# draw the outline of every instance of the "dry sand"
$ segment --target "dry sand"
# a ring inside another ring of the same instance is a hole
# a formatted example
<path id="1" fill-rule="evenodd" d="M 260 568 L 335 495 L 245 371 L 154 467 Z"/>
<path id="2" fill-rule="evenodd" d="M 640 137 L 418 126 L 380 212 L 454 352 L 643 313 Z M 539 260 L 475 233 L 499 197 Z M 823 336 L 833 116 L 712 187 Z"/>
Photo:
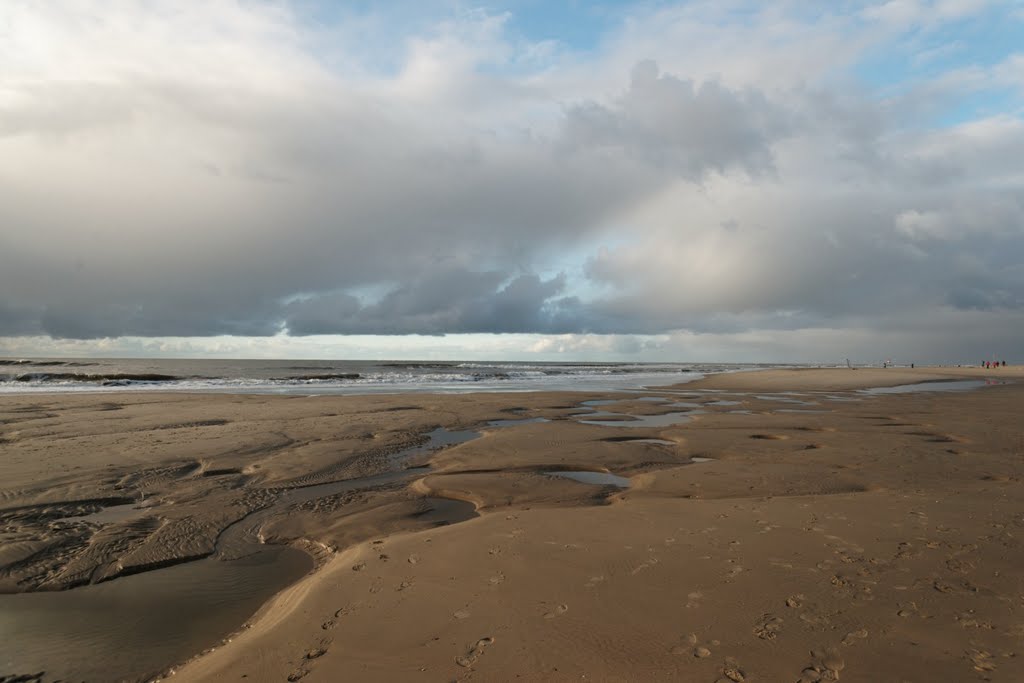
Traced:
<path id="1" fill-rule="evenodd" d="M 317 567 L 297 581 L 271 557 L 268 584 L 294 582 L 263 605 L 228 642 L 180 667 L 173 680 L 434 681 L 1024 681 L 1024 554 L 1018 537 L 1023 527 L 1024 373 L 1017 369 L 788 370 L 730 374 L 642 394 L 490 394 L 447 396 L 301 397 L 133 394 L 19 396 L 0 398 L 0 589 L 9 592 L 74 589 L 57 595 L 143 584 L 179 568 L 207 581 L 205 571 L 248 561 L 258 542 L 292 545 L 313 556 Z M 145 656 L 145 638 L 161 638 L 156 631 L 126 645 L 143 653 L 127 664 L 92 642 L 88 662 L 71 642 L 52 644 L 38 669 L 0 670 L 2 676 L 47 671 L 41 679 L 131 680 L 173 662 Z M 662 427 L 582 423 L 582 400 L 615 399 L 594 409 L 632 416 L 691 413 L 689 421 Z M 854 389 L 962 379 L 1017 380 L 973 390 L 865 395 Z M 192 654 L 213 645 L 237 626 L 192 626 L 194 614 L 168 626 L 191 634 L 180 646 Z M 481 431 L 482 437 L 442 450 L 411 450 L 436 428 Z M 630 479 L 630 489 L 586 484 L 546 474 L 558 470 L 609 471 Z M 80 516 L 141 498 L 145 508 L 84 521 Z M 488 427 L 488 420 L 547 418 L 510 427 Z M 93 615 L 97 631 L 120 618 L 110 611 Z M 0 662 L 34 663 L 5 649 L 0 637 Z M 370 476 L 374 488 L 330 484 Z M 394 474 L 394 469 L 428 464 L 431 469 Z"/>

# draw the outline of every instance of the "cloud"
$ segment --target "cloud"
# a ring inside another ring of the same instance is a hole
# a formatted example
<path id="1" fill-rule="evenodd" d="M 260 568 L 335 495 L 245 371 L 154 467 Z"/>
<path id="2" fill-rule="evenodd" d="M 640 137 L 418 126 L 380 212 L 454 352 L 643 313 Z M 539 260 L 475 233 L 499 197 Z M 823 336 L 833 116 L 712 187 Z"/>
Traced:
<path id="1" fill-rule="evenodd" d="M 415 334 L 438 335 L 453 333 L 537 331 L 550 328 L 553 324 L 548 311 L 550 300 L 561 292 L 565 283 L 564 275 L 544 280 L 533 274 L 522 274 L 509 279 L 503 273 L 453 270 L 435 273 L 389 291 L 378 301 L 366 305 L 355 297 L 342 293 L 315 295 L 287 304 L 287 330 L 294 335 L 327 334 Z"/>
<path id="2" fill-rule="evenodd" d="M 1022 254 L 1024 124 L 1009 111 L 946 126 L 924 124 L 922 112 L 937 112 L 964 94 L 1000 92 L 1017 97 L 1018 54 L 984 67 L 967 63 L 892 91 L 857 80 L 857 65 L 906 26 L 930 16 L 948 25 L 993 9 L 983 3 L 901 2 L 810 12 L 786 4 L 738 3 L 733 13 L 710 1 L 630 10 L 597 46 L 585 53 L 513 33 L 511 15 L 473 11 L 430 19 L 427 9 L 404 19 L 405 32 L 382 41 L 388 20 L 356 14 L 326 30 L 291 5 L 259 2 L 118 2 L 3 3 L 0 21 L 0 336 L 42 334 L 63 338 L 365 335 L 539 334 L 582 352 L 654 354 L 657 350 L 626 335 L 736 335 L 891 324 L 930 313 L 951 326 L 957 315 L 1016 316 L 1024 305 Z M 578 346 L 564 340 L 595 333 L 620 341 Z M 898 28 L 882 34 L 866 18 Z M 970 44 L 960 41 L 956 55 L 970 56 Z"/>
<path id="3" fill-rule="evenodd" d="M 927 25 L 960 20 L 977 15 L 994 3 L 990 0 L 890 0 L 886 2 L 869 5 L 864 11 L 864 17 L 884 23 L 901 27 L 916 25 Z"/>
<path id="4" fill-rule="evenodd" d="M 610 106 L 589 102 L 572 106 L 565 117 L 565 145 L 575 152 L 583 151 L 594 156 L 597 163 L 624 163 L 628 160 L 653 165 L 667 174 L 698 181 L 711 172 L 722 173 L 737 169 L 753 176 L 772 169 L 771 144 L 786 131 L 786 117 L 774 110 L 761 92 L 751 88 L 741 91 L 731 90 L 712 80 L 699 85 L 660 72 L 657 63 L 647 60 L 633 67 L 629 89 Z"/>

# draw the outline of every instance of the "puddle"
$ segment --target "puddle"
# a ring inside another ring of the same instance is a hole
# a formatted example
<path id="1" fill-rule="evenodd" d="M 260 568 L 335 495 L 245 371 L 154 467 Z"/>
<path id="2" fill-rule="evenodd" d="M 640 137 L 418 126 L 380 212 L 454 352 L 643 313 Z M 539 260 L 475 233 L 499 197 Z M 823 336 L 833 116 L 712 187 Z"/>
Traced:
<path id="1" fill-rule="evenodd" d="M 705 403 L 705 405 L 724 406 L 731 406 L 740 405 L 743 403 L 740 401 L 726 400 L 716 400 Z"/>
<path id="2" fill-rule="evenodd" d="M 480 437 L 482 433 L 470 430 L 450 431 L 445 428 L 441 427 L 428 433 L 428 441 L 420 445 L 406 449 L 391 456 L 392 461 L 400 461 L 415 455 L 429 452 L 437 449 L 455 446 Z"/>
<path id="3" fill-rule="evenodd" d="M 417 520 L 431 522 L 438 526 L 450 525 L 478 517 L 475 505 L 466 501 L 436 497 L 426 499 L 430 507 L 425 511 L 416 515 Z"/>
<path id="4" fill-rule="evenodd" d="M 589 415 L 587 419 L 577 420 L 582 424 L 616 427 L 641 428 L 646 427 L 665 427 L 688 422 L 692 419 L 691 416 L 697 412 L 693 411 L 688 413 L 680 412 L 674 412 L 661 415 L 640 416 L 615 413 L 608 413 L 608 417 L 632 418 L 623 420 L 599 419 L 605 415 Z"/>
<path id="5" fill-rule="evenodd" d="M 808 401 L 800 399 L 794 398 L 790 395 L 758 395 L 754 398 L 767 401 L 787 403 L 803 405 L 816 405 L 817 403 L 813 401 Z"/>
<path id="6" fill-rule="evenodd" d="M 314 563 L 305 553 L 285 546 L 263 546 L 246 558 L 230 562 L 203 560 L 120 578 L 116 580 L 66 591 L 0 595 L 0 673 L 11 675 L 46 671 L 46 680 L 111 680 L 114 671 L 118 680 L 148 680 L 170 664 L 187 659 L 239 628 L 266 600 L 310 571 Z"/>
<path id="7" fill-rule="evenodd" d="M 91 514 L 62 518 L 61 521 L 72 522 L 86 522 L 99 525 L 111 524 L 131 520 L 146 514 L 151 509 L 134 502 L 130 503 L 105 507 L 99 511 Z"/>
<path id="8" fill-rule="evenodd" d="M 818 409 L 778 409 L 772 412 L 779 413 L 787 413 L 810 414 L 822 414 L 832 412 L 828 410 Z"/>
<path id="9" fill-rule="evenodd" d="M 627 438 L 625 439 L 615 440 L 620 443 L 641 443 L 661 445 L 671 446 L 675 446 L 676 442 L 668 440 L 652 438 Z"/>
<path id="10" fill-rule="evenodd" d="M 607 486 L 609 485 L 621 488 L 630 488 L 631 482 L 628 478 L 622 477 L 606 472 L 582 471 L 547 471 L 543 474 L 571 479 L 584 484 Z"/>
<path id="11" fill-rule="evenodd" d="M 404 463 L 418 456 L 428 454 L 434 451 L 459 445 L 483 436 L 481 432 L 470 430 L 460 430 L 450 431 L 440 426 L 427 434 L 428 439 L 424 443 L 401 450 L 388 456 L 388 462 L 400 475 L 404 470 Z M 367 487 L 377 483 L 368 483 L 384 475 L 375 475 L 373 476 L 350 480 L 350 482 L 358 482 L 363 481 L 368 482 Z"/>
<path id="12" fill-rule="evenodd" d="M 576 414 L 572 417 L 584 417 L 590 420 L 614 421 L 618 420 L 624 422 L 632 420 L 632 416 L 620 412 L 604 411 L 591 410 L 590 412 Z"/>
<path id="13" fill-rule="evenodd" d="M 1004 380 L 939 380 L 926 382 L 888 387 L 881 387 L 866 389 L 858 392 L 871 395 L 947 391 L 963 391 L 976 389 L 989 385 L 1009 383 Z"/>
<path id="14" fill-rule="evenodd" d="M 487 424 L 488 427 L 495 427 L 499 428 L 506 427 L 511 427 L 519 425 L 534 424 L 551 422 L 549 419 L 541 417 L 534 417 L 536 418 L 520 419 L 502 419 L 489 421 Z"/>
<path id="15" fill-rule="evenodd" d="M 715 460 L 714 458 L 701 457 L 692 455 L 690 459 L 692 463 L 700 463 L 711 462 Z"/>

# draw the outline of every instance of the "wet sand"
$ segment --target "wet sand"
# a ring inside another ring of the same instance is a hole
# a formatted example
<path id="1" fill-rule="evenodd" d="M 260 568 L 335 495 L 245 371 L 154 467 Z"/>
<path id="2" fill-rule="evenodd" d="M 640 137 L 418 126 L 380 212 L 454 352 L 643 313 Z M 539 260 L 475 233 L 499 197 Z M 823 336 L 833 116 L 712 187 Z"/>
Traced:
<path id="1" fill-rule="evenodd" d="M 636 394 L 577 393 L 312 397 L 135 394 L 12 396 L 0 398 L 0 591 L 0 663 L 0 676 L 45 672 L 39 679 L 139 680 L 213 647 L 178 670 L 174 680 L 535 680 L 852 681 L 1024 680 L 1024 554 L 1017 539 L 1024 522 L 1022 487 L 1024 373 L 1017 369 L 791 370 L 731 374 Z M 203 583 L 222 598 L 205 621 L 187 610 L 159 610 L 151 622 L 132 622 L 141 605 L 169 603 L 190 590 L 174 573 L 241 570 L 248 561 L 249 580 Z M 868 394 L 859 389 L 933 382 L 928 391 Z M 287 560 L 260 562 L 259 553 L 287 546 Z M 947 380 L 1017 380 L 976 389 Z M 92 611 L 82 628 L 67 625 L 80 605 Z M 134 623 L 130 640 L 117 633 L 125 622 Z M 104 608 L 89 600 L 106 591 Z"/>

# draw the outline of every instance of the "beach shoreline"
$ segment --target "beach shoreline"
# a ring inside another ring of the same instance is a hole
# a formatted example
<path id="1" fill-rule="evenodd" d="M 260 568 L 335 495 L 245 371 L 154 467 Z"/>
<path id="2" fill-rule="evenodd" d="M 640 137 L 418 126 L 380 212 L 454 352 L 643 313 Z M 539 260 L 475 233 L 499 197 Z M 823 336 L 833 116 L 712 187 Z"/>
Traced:
<path id="1" fill-rule="evenodd" d="M 155 567 L 241 560 L 257 543 L 300 548 L 316 559 L 319 569 L 270 593 L 244 627 L 210 632 L 202 650 L 231 639 L 180 668 L 175 680 L 210 680 L 227 674 L 255 680 L 417 680 L 512 680 L 518 675 L 549 680 L 716 680 L 734 671 L 745 680 L 824 679 L 843 670 L 844 680 L 941 680 L 942 672 L 958 667 L 964 680 L 1011 680 L 1022 672 L 1012 649 L 1021 636 L 1020 592 L 1022 552 L 1008 530 L 1024 525 L 1019 504 L 1021 431 L 1014 418 L 1024 399 L 1024 375 L 1016 368 L 777 369 L 716 375 L 688 383 L 629 394 L 593 391 L 438 395 L 420 393 L 345 397 L 138 393 L 0 396 L 4 481 L 0 587 L 5 593 L 116 585 L 134 574 L 160 573 Z M 613 473 L 628 479 L 629 487 L 573 481 L 559 472 Z M 100 523 L 81 519 L 130 502 L 136 516 Z M 871 394 L 861 390 L 934 382 L 926 392 Z M 996 382 L 974 390 L 951 383 Z"/>

